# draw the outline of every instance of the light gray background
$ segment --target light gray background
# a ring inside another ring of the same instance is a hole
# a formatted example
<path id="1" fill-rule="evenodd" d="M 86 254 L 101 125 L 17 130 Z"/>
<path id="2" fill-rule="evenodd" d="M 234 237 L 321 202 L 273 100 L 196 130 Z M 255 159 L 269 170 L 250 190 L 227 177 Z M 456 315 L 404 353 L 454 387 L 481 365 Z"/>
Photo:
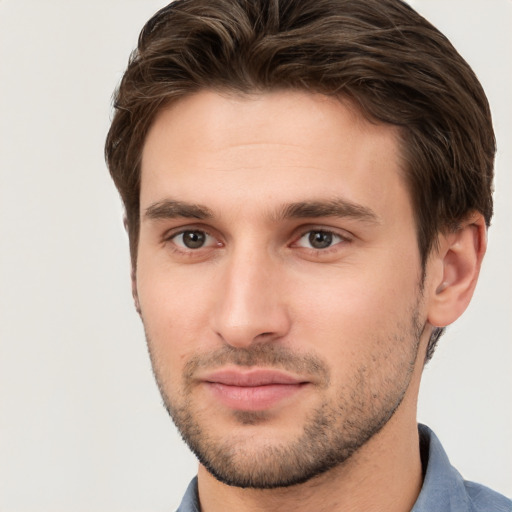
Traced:
<path id="1" fill-rule="evenodd" d="M 195 461 L 180 441 L 164 411 L 151 374 L 140 324 L 131 304 L 127 242 L 122 226 L 120 204 L 103 162 L 102 147 L 109 122 L 111 93 L 119 79 L 144 21 L 166 2 L 159 0 L 0 0 L 0 511 L 165 511 L 176 505 L 195 470 Z M 492 105 L 499 148 L 496 185 L 496 217 L 490 233 L 489 251 L 474 302 L 461 320 L 449 330 L 425 373 L 418 418 L 436 429 L 454 463 L 464 475 L 512 496 L 512 401 L 511 342 L 512 248 L 510 227 L 512 92 L 512 2 L 508 0 L 415 0 L 413 5 L 447 34 L 479 75 Z"/>

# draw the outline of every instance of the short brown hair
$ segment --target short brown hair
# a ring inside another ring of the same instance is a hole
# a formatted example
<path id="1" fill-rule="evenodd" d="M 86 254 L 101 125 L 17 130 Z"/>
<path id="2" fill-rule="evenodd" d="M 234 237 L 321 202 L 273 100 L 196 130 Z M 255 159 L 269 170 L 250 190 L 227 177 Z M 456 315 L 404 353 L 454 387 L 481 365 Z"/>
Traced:
<path id="1" fill-rule="evenodd" d="M 440 231 L 456 228 L 472 211 L 481 212 L 488 226 L 492 215 L 492 188 L 495 142 L 488 101 L 474 73 L 444 35 L 401 0 L 176 0 L 152 16 L 144 27 L 114 99 L 115 111 L 105 148 L 107 164 L 125 207 L 132 262 L 135 269 L 139 229 L 140 160 L 146 135 L 157 113 L 169 103 L 203 89 L 225 90 L 246 93 L 290 88 L 349 98 L 369 120 L 399 126 L 407 182 L 414 207 L 419 249 L 423 267 Z"/>

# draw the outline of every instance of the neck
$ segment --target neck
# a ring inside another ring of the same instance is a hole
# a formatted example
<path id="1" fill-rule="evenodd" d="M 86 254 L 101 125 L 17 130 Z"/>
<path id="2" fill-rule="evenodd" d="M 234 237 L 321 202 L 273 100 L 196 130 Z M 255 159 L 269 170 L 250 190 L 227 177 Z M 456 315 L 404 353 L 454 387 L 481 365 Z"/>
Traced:
<path id="1" fill-rule="evenodd" d="M 422 473 L 417 426 L 415 418 L 403 418 L 403 410 L 416 409 L 409 404 L 402 403 L 395 414 L 379 433 L 342 465 L 335 468 L 305 483 L 287 488 L 281 488 L 268 490 L 244 489 L 228 486 L 218 481 L 201 466 L 198 473 L 199 491 L 202 512 L 256 512 L 294 510 L 294 512 L 318 511 L 371 512 L 375 511 L 404 512 L 410 511 L 420 491 L 422 483 Z"/>

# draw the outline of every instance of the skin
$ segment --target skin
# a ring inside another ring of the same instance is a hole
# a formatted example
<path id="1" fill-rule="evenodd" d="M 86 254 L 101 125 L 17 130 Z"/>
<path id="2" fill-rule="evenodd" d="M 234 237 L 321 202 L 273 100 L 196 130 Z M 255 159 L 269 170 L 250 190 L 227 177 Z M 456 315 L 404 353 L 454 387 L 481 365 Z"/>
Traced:
<path id="1" fill-rule="evenodd" d="M 458 232 L 440 236 L 439 250 L 429 258 L 423 283 L 413 213 L 402 171 L 397 132 L 393 127 L 368 123 L 349 103 L 303 92 L 276 92 L 244 97 L 205 91 L 179 101 L 158 115 L 145 142 L 142 161 L 140 238 L 133 286 L 136 303 L 145 327 L 154 371 L 164 400 L 173 418 L 203 463 L 199 467 L 199 492 L 203 511 L 258 510 L 410 510 L 420 490 L 422 477 L 416 422 L 416 404 L 426 345 L 433 326 L 445 326 L 462 313 L 471 296 L 485 248 L 485 228 L 481 216 L 471 215 Z M 289 393 L 267 405 L 251 397 L 226 403 L 205 377 L 218 369 L 231 371 L 276 370 L 301 383 Z M 341 457 L 332 468 L 289 488 L 259 489 L 228 485 L 230 475 L 241 475 L 248 487 L 262 487 L 303 465 L 303 453 L 314 459 L 331 445 Z M 325 428 L 308 437 L 305 433 L 322 414 Z"/>

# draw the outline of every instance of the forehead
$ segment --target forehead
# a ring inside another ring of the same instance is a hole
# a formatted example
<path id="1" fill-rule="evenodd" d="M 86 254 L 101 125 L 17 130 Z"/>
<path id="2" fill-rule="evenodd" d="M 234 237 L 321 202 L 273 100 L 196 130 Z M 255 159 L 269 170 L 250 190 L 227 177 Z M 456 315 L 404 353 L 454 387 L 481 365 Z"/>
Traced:
<path id="1" fill-rule="evenodd" d="M 250 95 L 221 94 L 213 91 L 204 91 L 181 99 L 158 114 L 147 136 L 142 155 L 141 206 L 169 197 L 212 205 L 218 198 L 219 208 L 236 201 L 245 211 L 248 207 L 247 199 L 257 197 L 282 203 L 315 198 L 324 199 L 334 195 L 356 202 L 364 199 L 383 204 L 392 201 L 397 187 L 403 188 L 397 130 L 393 126 L 372 123 L 363 118 L 354 106 L 346 100 L 298 91 L 281 91 Z"/>

